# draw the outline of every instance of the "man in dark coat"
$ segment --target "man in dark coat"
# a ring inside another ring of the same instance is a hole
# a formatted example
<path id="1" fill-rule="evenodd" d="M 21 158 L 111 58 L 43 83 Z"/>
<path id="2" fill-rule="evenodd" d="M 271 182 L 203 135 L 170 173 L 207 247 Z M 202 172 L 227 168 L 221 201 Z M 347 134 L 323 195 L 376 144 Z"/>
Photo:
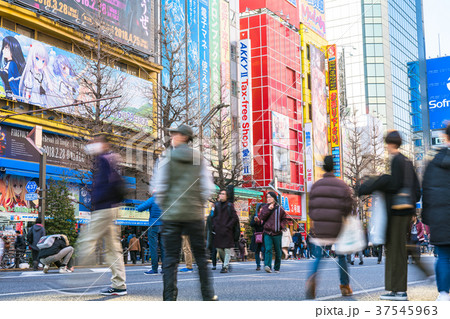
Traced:
<path id="1" fill-rule="evenodd" d="M 401 190 L 406 188 L 410 193 L 412 201 L 414 205 L 420 198 L 421 193 L 418 179 L 412 164 L 399 150 L 402 143 L 402 139 L 398 131 L 392 131 L 387 134 L 385 140 L 388 152 L 392 158 L 390 175 L 385 174 L 374 181 L 367 181 L 360 186 L 358 196 L 371 194 L 375 191 L 381 191 L 385 193 L 387 212 L 388 210 L 388 223 L 386 236 L 385 253 L 386 262 L 385 271 L 385 289 L 390 292 L 379 297 L 384 300 L 404 301 L 408 300 L 407 293 L 407 249 L 406 244 L 411 218 L 415 213 L 415 208 L 397 209 L 392 208 L 393 199 Z"/>
<path id="2" fill-rule="evenodd" d="M 436 266 L 436 277 L 437 287 L 439 292 L 438 301 L 450 301 L 450 200 L 450 124 L 446 129 L 446 146 L 440 150 L 431 162 L 427 166 L 423 179 L 423 205 L 422 222 L 430 227 L 430 242 L 434 245 L 438 255 Z"/>
<path id="3" fill-rule="evenodd" d="M 38 270 L 39 261 L 38 259 L 39 253 L 39 249 L 37 246 L 38 241 L 39 243 L 40 238 L 46 235 L 45 229 L 43 225 L 41 224 L 42 222 L 41 218 L 37 217 L 35 224 L 30 228 L 27 236 L 27 240 L 31 250 L 32 250 L 33 266 L 33 270 L 36 271 Z"/>
<path id="4" fill-rule="evenodd" d="M 231 256 L 231 250 L 235 247 L 234 228 L 239 221 L 239 219 L 237 215 L 233 204 L 228 201 L 228 195 L 226 190 L 221 190 L 219 194 L 219 201 L 215 203 L 214 214 L 212 218 L 213 231 L 214 235 L 214 246 L 217 250 L 223 263 L 221 273 L 227 273 L 229 270 L 229 264 Z"/>
<path id="5" fill-rule="evenodd" d="M 250 225 L 253 229 L 253 234 L 251 243 L 250 248 L 255 254 L 255 261 L 257 266 L 256 270 L 258 271 L 261 270 L 261 264 L 260 266 L 261 260 L 260 254 L 262 251 L 263 255 L 265 251 L 264 248 L 264 242 L 256 243 L 256 237 L 257 233 L 262 239 L 263 237 L 262 235 L 264 230 L 263 225 L 262 225 L 258 222 L 256 222 L 256 220 L 261 213 L 264 203 L 259 203 L 256 207 L 254 216 L 252 218 L 250 222 Z"/>
<path id="6" fill-rule="evenodd" d="M 343 217 L 348 216 L 352 211 L 353 205 L 352 192 L 345 182 L 335 177 L 333 171 L 333 159 L 331 155 L 324 158 L 324 167 L 325 173 L 322 179 L 314 183 L 310 191 L 309 210 L 309 215 L 312 221 L 311 234 L 312 235 L 311 242 L 313 244 L 311 248 L 315 257 L 309 277 L 306 284 L 306 295 L 307 299 L 315 299 L 316 278 L 320 261 L 323 255 L 322 252 L 325 246 L 334 244 L 341 230 Z M 344 255 L 338 255 L 339 268 L 340 274 L 340 289 L 343 296 L 349 296 L 353 294 L 349 284 L 348 268 Z"/>

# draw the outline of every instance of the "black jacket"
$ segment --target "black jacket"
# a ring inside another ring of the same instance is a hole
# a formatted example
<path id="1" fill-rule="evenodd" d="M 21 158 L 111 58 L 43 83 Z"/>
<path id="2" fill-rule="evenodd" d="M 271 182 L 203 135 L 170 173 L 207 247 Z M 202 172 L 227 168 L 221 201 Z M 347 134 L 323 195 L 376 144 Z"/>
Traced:
<path id="1" fill-rule="evenodd" d="M 39 259 L 44 258 L 55 255 L 60 251 L 66 247 L 67 247 L 65 240 L 62 238 L 56 238 L 52 246 L 48 248 L 41 249 L 39 252 Z"/>
<path id="2" fill-rule="evenodd" d="M 15 243 L 14 245 L 16 250 L 25 250 L 26 248 L 26 244 L 24 239 L 22 235 L 18 235 L 16 238 Z"/>
<path id="3" fill-rule="evenodd" d="M 423 179 L 423 205 L 422 220 L 424 224 L 430 226 L 430 243 L 436 245 L 450 245 L 450 148 L 443 148 L 428 165 L 425 171 Z"/>
<path id="4" fill-rule="evenodd" d="M 391 209 L 393 196 L 394 196 L 399 192 L 402 187 L 410 187 L 414 203 L 420 200 L 421 194 L 420 185 L 414 168 L 412 164 L 403 154 L 399 153 L 392 159 L 391 166 L 391 175 L 384 174 L 377 179 L 366 182 L 361 185 L 358 191 L 359 196 L 372 194 L 375 191 L 381 191 L 385 194 L 386 203 L 388 214 L 398 216 L 411 215 L 415 214 L 415 208 L 412 209 L 398 210 Z M 405 177 L 405 172 L 406 174 L 406 180 Z"/>

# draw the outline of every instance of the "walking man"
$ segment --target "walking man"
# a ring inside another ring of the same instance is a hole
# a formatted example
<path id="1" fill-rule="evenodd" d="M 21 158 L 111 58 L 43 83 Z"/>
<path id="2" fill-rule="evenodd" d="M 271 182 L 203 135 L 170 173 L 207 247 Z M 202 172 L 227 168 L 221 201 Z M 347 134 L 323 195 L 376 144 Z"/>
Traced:
<path id="1" fill-rule="evenodd" d="M 124 262 L 122 255 L 122 246 L 120 242 L 120 226 L 114 224 L 114 220 L 117 218 L 118 210 L 117 206 L 122 200 L 124 196 L 124 186 L 123 181 L 117 170 L 118 158 L 117 154 L 112 153 L 106 136 L 98 134 L 86 148 L 87 153 L 95 157 L 94 162 L 92 197 L 92 204 L 94 209 L 91 215 L 91 221 L 81 233 L 78 242 L 79 248 L 77 251 L 82 262 L 86 264 L 88 257 L 94 255 L 96 245 L 99 239 L 103 239 L 106 246 L 106 257 L 112 272 L 111 287 L 101 291 L 101 295 L 126 295 L 127 291 L 125 282 L 126 278 Z"/>
<path id="2" fill-rule="evenodd" d="M 162 218 L 163 230 L 162 234 L 165 251 L 165 256 L 163 264 L 163 279 L 164 285 L 163 300 L 168 301 L 173 301 L 177 299 L 177 276 L 182 240 L 181 235 L 186 234 L 189 238 L 198 269 L 203 300 L 219 300 L 214 294 L 211 278 L 211 274 L 207 266 L 204 217 L 203 210 L 204 205 L 214 190 L 212 176 L 208 169 L 204 160 L 199 152 L 191 148 L 188 143 L 193 140 L 193 133 L 192 128 L 186 125 L 182 125 L 175 129 L 169 129 L 172 147 L 163 157 L 160 162 L 153 178 L 152 185 L 157 191 L 155 200 L 163 212 Z"/>
<path id="3" fill-rule="evenodd" d="M 19 268 L 19 266 L 26 250 L 26 244 L 24 239 L 20 232 L 21 231 L 16 230 L 16 237 L 14 245 L 16 254 L 15 261 L 15 268 Z"/>

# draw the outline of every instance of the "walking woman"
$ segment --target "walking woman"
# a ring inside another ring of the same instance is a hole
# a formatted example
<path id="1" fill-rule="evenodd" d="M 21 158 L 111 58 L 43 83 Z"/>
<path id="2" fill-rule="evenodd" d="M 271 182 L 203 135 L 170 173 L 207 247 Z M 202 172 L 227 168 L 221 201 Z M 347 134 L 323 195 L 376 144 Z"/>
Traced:
<path id="1" fill-rule="evenodd" d="M 257 265 L 256 271 L 261 271 L 261 255 L 260 257 L 261 252 L 264 253 L 264 248 L 263 233 L 264 229 L 260 222 L 256 222 L 257 217 L 260 216 L 264 203 L 258 203 L 256 207 L 255 213 L 253 217 L 250 222 L 250 225 L 253 229 L 253 234 L 250 247 L 251 250 L 254 251 L 255 255 L 256 267 Z"/>
<path id="2" fill-rule="evenodd" d="M 420 185 L 412 163 L 401 153 L 399 149 L 402 143 L 402 139 L 398 131 L 390 131 L 385 138 L 385 142 L 387 145 L 387 150 L 391 158 L 391 175 L 384 174 L 374 181 L 368 181 L 362 184 L 357 195 L 368 195 L 378 190 L 385 193 L 386 203 L 388 214 L 388 223 L 386 236 L 385 253 L 386 257 L 385 276 L 385 289 L 390 292 L 379 297 L 381 300 L 408 301 L 407 292 L 407 248 L 406 243 L 411 219 L 415 212 L 415 203 L 421 198 Z M 403 194 L 408 194 L 409 200 L 412 207 L 401 209 L 397 209 L 392 207 L 395 197 L 401 192 Z"/>
<path id="3" fill-rule="evenodd" d="M 263 225 L 264 231 L 265 258 L 264 262 L 265 266 L 264 268 L 266 272 L 271 273 L 272 271 L 272 249 L 275 249 L 275 258 L 274 269 L 276 273 L 279 273 L 281 265 L 282 231 L 286 226 L 288 221 L 284 209 L 278 204 L 276 192 L 268 192 L 267 199 L 267 204 L 262 209 L 261 218 L 255 217 L 256 222 L 261 221 Z"/>

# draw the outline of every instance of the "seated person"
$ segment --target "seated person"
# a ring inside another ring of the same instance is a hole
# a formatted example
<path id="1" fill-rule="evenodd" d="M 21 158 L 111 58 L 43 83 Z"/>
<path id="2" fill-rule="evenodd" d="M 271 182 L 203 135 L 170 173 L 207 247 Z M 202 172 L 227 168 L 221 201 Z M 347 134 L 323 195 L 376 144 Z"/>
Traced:
<path id="1" fill-rule="evenodd" d="M 43 272 L 47 273 L 51 264 L 54 263 L 58 267 L 60 273 L 69 273 L 73 272 L 73 267 L 71 266 L 72 260 L 71 258 L 74 251 L 74 247 L 69 246 L 69 242 L 67 236 L 63 235 L 59 235 L 55 239 L 53 244 L 51 247 L 42 249 L 39 252 L 39 260 L 44 266 Z"/>

